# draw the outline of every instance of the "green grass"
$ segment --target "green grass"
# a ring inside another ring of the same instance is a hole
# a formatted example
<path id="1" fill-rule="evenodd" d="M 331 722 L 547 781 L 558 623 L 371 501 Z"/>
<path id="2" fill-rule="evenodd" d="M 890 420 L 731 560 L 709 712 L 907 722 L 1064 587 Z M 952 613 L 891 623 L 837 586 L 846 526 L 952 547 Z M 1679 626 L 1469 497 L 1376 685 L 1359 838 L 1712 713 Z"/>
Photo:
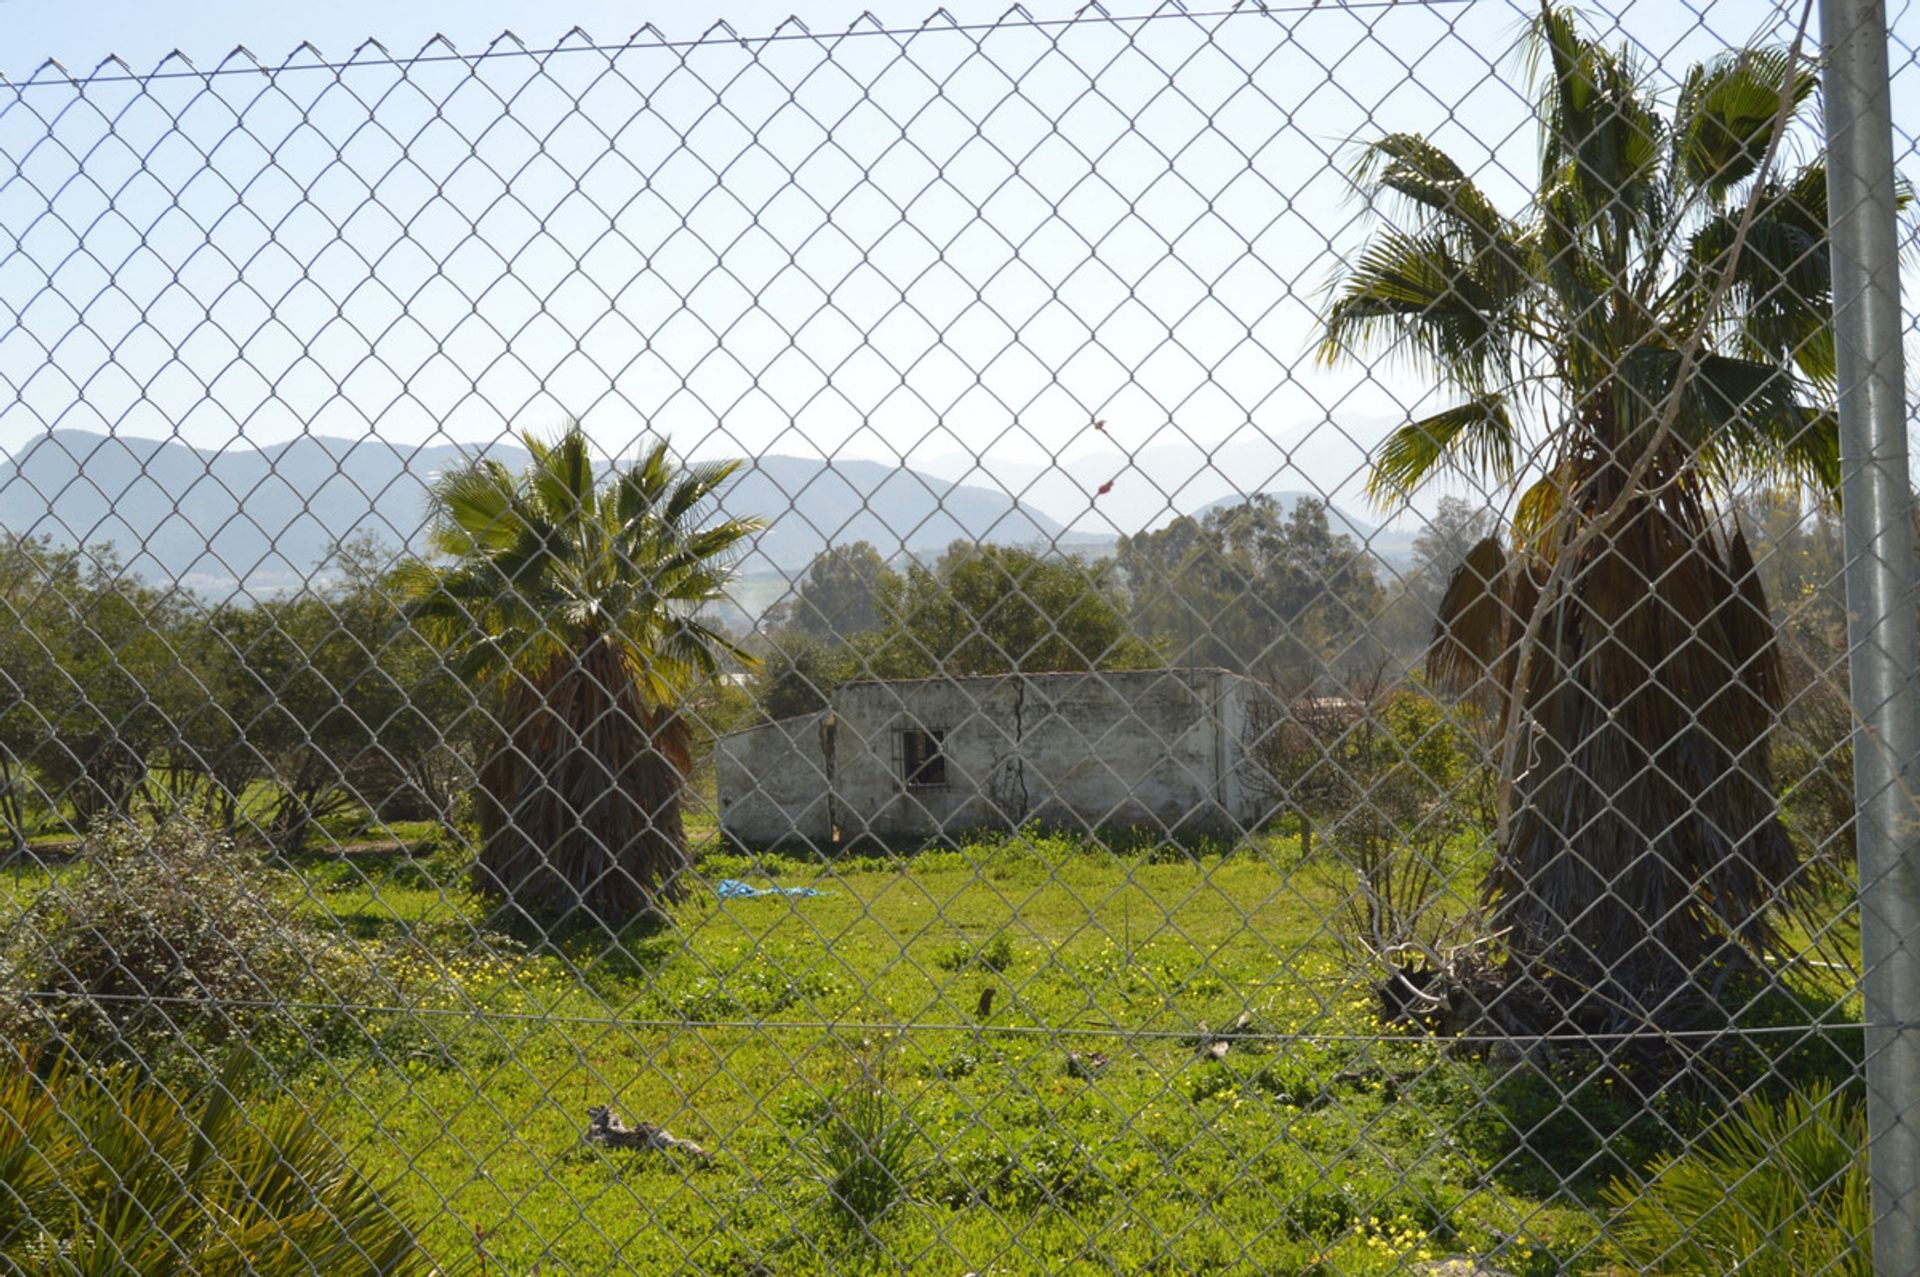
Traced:
<path id="1" fill-rule="evenodd" d="M 297 862 L 308 909 L 331 917 L 363 974 L 349 1000 L 388 1005 L 327 1021 L 313 1046 L 273 1058 L 295 1092 L 338 1104 L 341 1141 L 376 1182 L 393 1178 L 428 1247 L 448 1266 L 484 1260 L 486 1273 L 1390 1273 L 1417 1259 L 1473 1254 L 1517 1275 L 1588 1269 L 1606 1180 L 1663 1149 L 1640 1107 L 1588 1083 L 1571 1112 L 1550 1083 L 1502 1080 L 1498 1067 L 1376 1021 L 1369 973 L 1352 969 L 1335 936 L 1339 881 L 1286 837 L 1199 858 L 1165 847 L 1122 856 L 1065 839 L 1004 837 L 916 855 L 837 861 L 708 854 L 673 930 L 618 938 L 577 933 L 545 944 L 499 937 L 467 883 L 457 839 L 419 836 L 433 854 L 359 858 L 316 852 Z M 889 1165 L 922 1168 L 870 1225 L 828 1204 L 820 1149 L 846 1140 L 834 1107 L 853 1094 L 878 1095 L 918 1133 L 890 1132 Z M 711 1150 L 712 1169 L 660 1153 L 599 1151 L 581 1143 L 589 1105 L 609 1104 Z M 718 901 L 709 884 L 723 876 L 819 888 L 819 897 Z M 1196 1049 L 1204 1025 L 1225 1029 L 1246 1013 L 1258 1034 L 1215 1062 Z M 49 879 L 0 878 L 16 909 Z M 1092 1078 L 1069 1074 L 1068 1052 L 1109 1057 Z M 987 988 L 996 996 L 983 1024 L 973 1014 Z"/>
<path id="2" fill-rule="evenodd" d="M 305 871 L 315 897 L 360 942 L 383 947 L 383 970 L 425 1014 L 396 1015 L 303 1070 L 300 1086 L 350 1095 L 348 1143 L 375 1177 L 397 1172 L 414 1213 L 433 1217 L 428 1244 L 447 1261 L 486 1254 L 490 1272 L 600 1271 L 953 1272 L 1390 1272 L 1405 1258 L 1495 1254 L 1511 1272 L 1550 1272 L 1594 1234 L 1591 1213 L 1577 1201 L 1542 1202 L 1510 1188 L 1491 1164 L 1503 1156 L 1497 1118 L 1468 1119 L 1486 1082 L 1485 1067 L 1415 1038 L 1380 1040 L 1364 975 L 1350 970 L 1328 925 L 1335 903 L 1324 874 L 1296 869 L 1290 840 L 1224 857 L 1121 859 L 1063 841 L 1012 838 L 896 859 L 816 863 L 710 855 L 676 930 L 626 941 L 577 935 L 545 948 L 474 945 L 483 914 L 453 864 L 313 862 Z M 874 1077 L 919 1126 L 928 1172 L 867 1233 L 828 1207 L 807 1155 L 831 1118 L 831 1097 Z M 590 1103 L 664 1125 L 717 1154 L 711 1171 L 653 1153 L 604 1154 L 580 1143 Z M 784 885 L 815 885 L 823 896 L 718 902 L 703 879 L 769 876 Z M 1260 1031 L 1305 1041 L 1238 1044 L 1218 1063 L 1195 1050 L 1199 1025 L 1229 1026 L 1245 1011 Z M 1099 1050 L 1112 1064 L 1091 1080 L 1068 1075 L 1066 1053 Z M 984 1025 L 972 1015 L 986 987 L 997 995 Z"/>

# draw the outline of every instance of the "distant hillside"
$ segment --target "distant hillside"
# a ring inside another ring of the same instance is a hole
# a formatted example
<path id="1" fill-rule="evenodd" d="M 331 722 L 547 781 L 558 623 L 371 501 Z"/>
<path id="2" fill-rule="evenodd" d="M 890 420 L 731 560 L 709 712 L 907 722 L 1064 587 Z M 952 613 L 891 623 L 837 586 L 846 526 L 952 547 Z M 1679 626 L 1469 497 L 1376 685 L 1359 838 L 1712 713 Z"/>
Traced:
<path id="1" fill-rule="evenodd" d="M 370 532 L 392 545 L 420 546 L 427 512 L 427 486 L 436 475 L 482 451 L 461 445 L 397 446 L 379 440 L 314 437 L 253 449 L 202 450 L 177 442 L 59 430 L 37 438 L 0 463 L 0 529 L 51 537 L 63 544 L 109 542 L 135 572 L 218 596 L 241 587 L 257 592 L 288 589 L 304 581 L 337 541 Z M 729 515 L 757 515 L 771 522 L 742 568 L 753 573 L 798 571 L 828 542 L 871 541 L 885 555 L 932 555 L 955 539 L 1024 543 L 1060 537 L 1062 525 L 1005 494 L 875 462 L 768 456 L 753 460 L 721 495 Z M 526 453 L 508 445 L 483 450 L 513 469 L 526 464 Z"/>

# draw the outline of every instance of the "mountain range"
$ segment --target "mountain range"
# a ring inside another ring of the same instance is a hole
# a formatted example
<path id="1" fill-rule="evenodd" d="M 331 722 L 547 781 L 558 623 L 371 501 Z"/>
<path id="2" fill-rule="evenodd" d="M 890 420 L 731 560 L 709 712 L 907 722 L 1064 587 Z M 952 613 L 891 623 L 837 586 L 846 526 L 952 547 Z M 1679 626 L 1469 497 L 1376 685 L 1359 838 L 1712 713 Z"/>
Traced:
<path id="1" fill-rule="evenodd" d="M 311 578 L 336 543 L 367 533 L 396 548 L 422 549 L 434 476 L 484 454 L 517 471 L 529 458 L 514 445 L 395 445 L 379 439 L 306 436 L 281 444 L 206 450 L 177 441 L 58 429 L 0 456 L 0 529 L 49 537 L 61 545 L 109 543 L 130 569 L 154 581 L 174 581 L 207 597 L 285 591 Z M 867 540 L 885 556 L 934 557 L 954 540 L 1050 545 L 1074 553 L 1101 553 L 1115 538 L 1240 495 L 1231 475 L 1257 481 L 1288 472 L 1262 440 L 1234 451 L 1167 446 L 1125 457 L 1095 453 L 1038 467 L 993 457 L 940 458 L 910 467 L 875 461 L 771 455 L 750 459 L 718 497 L 730 516 L 758 515 L 770 524 L 741 565 L 741 611 L 755 613 L 827 544 Z M 1379 530 L 1333 507 L 1333 523 L 1387 559 L 1403 558 L 1409 536 Z M 1275 492 L 1289 506 L 1302 491 Z M 1307 475 L 1311 489 L 1331 492 Z"/>
<path id="2" fill-rule="evenodd" d="M 516 471 L 529 461 L 525 451 L 509 445 L 398 446 L 379 440 L 309 436 L 265 447 L 204 450 L 176 441 L 62 430 L 41 435 L 0 462 L 0 528 L 65 544 L 110 544 L 130 570 L 153 580 L 175 581 L 207 595 L 285 590 L 307 579 L 336 543 L 370 532 L 394 547 L 422 548 L 434 477 L 483 453 Z M 993 489 L 964 485 L 878 462 L 769 455 L 749 461 L 718 495 L 725 513 L 769 520 L 742 567 L 748 573 L 795 573 L 829 542 L 871 541 L 886 555 L 935 555 L 955 539 L 1076 544 L 1096 539 L 1068 533 L 1058 522 Z"/>

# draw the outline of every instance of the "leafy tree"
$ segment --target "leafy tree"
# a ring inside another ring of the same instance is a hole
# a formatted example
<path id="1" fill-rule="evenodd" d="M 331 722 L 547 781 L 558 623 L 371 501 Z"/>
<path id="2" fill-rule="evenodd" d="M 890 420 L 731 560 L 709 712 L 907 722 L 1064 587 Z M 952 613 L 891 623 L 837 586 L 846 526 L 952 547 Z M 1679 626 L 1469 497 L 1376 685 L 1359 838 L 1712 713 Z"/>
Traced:
<path id="1" fill-rule="evenodd" d="M 699 681 L 748 656 L 696 612 L 719 597 L 729 574 L 725 558 L 760 526 L 752 520 L 708 521 L 709 499 L 738 463 L 673 464 L 664 441 L 600 485 L 580 425 L 571 421 L 553 443 L 524 436 L 532 462 L 520 476 L 487 459 L 446 474 L 432 489 L 437 515 L 431 546 L 451 563 L 408 573 L 412 618 L 454 655 L 456 669 L 489 694 L 498 735 L 480 774 L 481 851 L 475 884 L 544 923 L 587 916 L 612 929 L 677 897 L 687 856 L 681 806 L 690 751 L 683 701 Z"/>
<path id="2" fill-rule="evenodd" d="M 874 648 L 873 635 L 856 636 L 856 642 L 844 642 L 788 633 L 777 633 L 762 655 L 754 678 L 753 697 L 765 718 L 782 719 L 819 711 L 827 705 L 827 697 L 835 687 L 860 676 L 864 661 L 862 648 Z"/>
<path id="3" fill-rule="evenodd" d="M 49 748 L 53 726 L 45 715 L 58 697 L 68 693 L 58 662 L 56 626 L 70 599 L 78 595 L 83 577 L 77 552 L 55 549 L 46 538 L 31 538 L 0 532 L 0 836 L 15 848 L 25 843 L 29 810 L 47 795 L 28 764 Z"/>
<path id="4" fill-rule="evenodd" d="M 1495 532 L 1496 516 L 1486 505 L 1451 496 L 1441 497 L 1433 517 L 1425 521 L 1413 541 L 1413 571 L 1408 582 L 1409 590 L 1426 608 L 1430 615 L 1435 611 L 1453 573 L 1477 544 Z"/>
<path id="5" fill-rule="evenodd" d="M 25 663 L 9 672 L 12 733 L 28 751 L 16 757 L 32 771 L 47 802 L 70 805 L 79 827 L 101 814 L 124 812 L 147 778 L 151 762 L 175 739 L 174 719 L 206 694 L 181 658 L 180 642 L 195 618 L 182 594 L 150 588 L 127 574 L 105 546 L 76 553 L 14 540 L 14 585 L 26 633 L 14 637 Z"/>
<path id="6" fill-rule="evenodd" d="M 772 609 L 766 621 L 770 628 L 809 637 L 843 639 L 880 628 L 885 620 L 880 603 L 893 574 L 873 544 L 860 540 L 850 545 L 831 546 L 815 555 L 792 596 Z"/>
<path id="7" fill-rule="evenodd" d="M 1745 49 L 1690 67 L 1669 110 L 1631 54 L 1584 36 L 1570 12 L 1544 8 L 1533 24 L 1542 130 L 1540 181 L 1527 208 L 1509 217 L 1436 144 L 1417 134 L 1392 134 L 1362 148 L 1356 172 L 1367 196 L 1407 215 L 1373 234 L 1343 281 L 1327 316 L 1321 355 L 1333 363 L 1370 351 L 1404 359 L 1462 397 L 1457 405 L 1398 429 L 1372 459 L 1371 491 L 1398 501 L 1446 469 L 1516 491 L 1507 539 L 1481 542 L 1447 592 L 1428 672 L 1444 685 L 1510 696 L 1503 840 L 1487 885 L 1518 970 L 1557 972 L 1556 989 L 1623 1025 L 1683 1015 L 1707 974 L 1737 955 L 1782 950 L 1781 911 L 1809 898 L 1810 882 L 1775 813 L 1767 741 L 1781 686 L 1766 606 L 1743 534 L 1717 517 L 1736 479 L 1756 472 L 1830 492 L 1838 478 L 1825 170 L 1818 162 L 1783 175 L 1769 166 L 1781 101 L 1796 110 L 1815 89 L 1813 72 L 1784 49 Z"/>
<path id="8" fill-rule="evenodd" d="M 458 711 L 458 697 L 448 697 L 436 652 L 408 630 L 387 589 L 381 583 L 348 579 L 334 588 L 221 613 L 213 626 L 238 660 L 221 709 L 237 726 L 237 739 L 221 749 L 217 722 L 208 731 L 211 754 L 205 761 L 229 805 L 238 799 L 250 774 L 272 778 L 278 792 L 264 816 L 264 833 L 276 846 L 293 851 L 304 845 L 317 820 L 364 805 L 377 814 L 392 815 L 396 798 L 409 794 L 416 774 L 435 765 L 446 745 L 435 711 L 448 715 Z"/>
<path id="9" fill-rule="evenodd" d="M 1380 592 L 1371 561 L 1349 536 L 1332 533 L 1323 502 L 1301 497 L 1288 510 L 1267 494 L 1257 494 L 1238 505 L 1212 508 L 1201 518 L 1181 517 L 1165 528 L 1120 539 L 1116 561 L 1132 595 L 1134 623 L 1141 633 L 1174 655 L 1178 664 L 1214 666 L 1289 682 L 1324 674 L 1343 659 L 1360 655 L 1357 646 L 1379 606 Z"/>
<path id="10" fill-rule="evenodd" d="M 872 638 L 888 624 L 887 599 L 898 597 L 902 583 L 870 543 L 862 541 L 846 546 L 831 546 L 816 555 L 799 581 L 794 596 L 771 608 L 764 622 L 769 636 L 755 680 L 753 698 L 767 717 L 777 719 L 813 712 L 823 707 L 832 688 L 858 675 L 863 665 L 862 647 L 873 648 Z"/>
<path id="11" fill-rule="evenodd" d="M 880 678 L 1137 668 L 1152 663 L 1152 651 L 1133 634 L 1110 565 L 1049 556 L 1030 549 L 955 542 L 932 569 L 916 564 L 886 586 L 882 605 L 892 624 L 859 647 L 863 668 Z"/>

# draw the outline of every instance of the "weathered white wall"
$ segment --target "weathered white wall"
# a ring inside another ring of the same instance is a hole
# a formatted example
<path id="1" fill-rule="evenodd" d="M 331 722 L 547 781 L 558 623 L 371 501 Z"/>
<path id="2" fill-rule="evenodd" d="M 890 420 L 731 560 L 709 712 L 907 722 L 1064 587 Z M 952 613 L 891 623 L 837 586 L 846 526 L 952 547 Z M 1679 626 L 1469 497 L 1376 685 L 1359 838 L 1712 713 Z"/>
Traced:
<path id="1" fill-rule="evenodd" d="M 1255 787 L 1245 784 L 1243 740 L 1251 683 L 1215 670 L 1157 670 L 857 683 L 836 691 L 832 719 L 817 716 L 761 726 L 722 739 L 718 753 L 721 814 L 724 831 L 744 845 L 766 845 L 803 838 L 820 846 L 872 838 L 895 844 L 1031 823 L 1079 831 L 1142 828 L 1169 835 L 1234 834 L 1264 816 Z M 909 787 L 902 774 L 898 732 L 909 728 L 944 732 L 947 784 Z"/>
<path id="2" fill-rule="evenodd" d="M 832 816 L 829 796 L 831 717 L 827 711 L 763 724 L 718 738 L 715 757 L 722 832 L 743 846 L 766 847 L 792 842 L 823 849 L 832 843 Z"/>

